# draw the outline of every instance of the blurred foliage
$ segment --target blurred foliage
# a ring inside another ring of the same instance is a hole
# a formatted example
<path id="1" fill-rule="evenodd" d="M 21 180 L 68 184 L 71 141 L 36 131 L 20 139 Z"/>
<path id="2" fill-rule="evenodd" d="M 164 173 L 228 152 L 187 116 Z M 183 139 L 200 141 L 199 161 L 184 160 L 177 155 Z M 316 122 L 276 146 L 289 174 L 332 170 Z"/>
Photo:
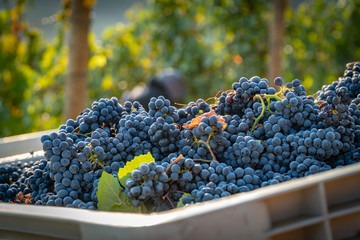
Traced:
<path id="1" fill-rule="evenodd" d="M 40 32 L 36 29 L 29 28 L 24 17 L 24 11 L 29 6 L 25 4 L 25 0 L 11 1 L 13 2 L 3 1 L 2 3 L 5 7 L 0 12 L 0 126 L 0 137 L 28 132 L 54 128 L 59 124 L 62 111 L 62 102 L 64 85 L 63 80 L 67 63 L 67 53 L 66 48 L 63 43 L 65 24 L 59 24 L 58 37 L 50 42 L 45 42 Z M 64 11 L 69 8 L 63 5 L 64 12 L 59 13 L 58 19 L 65 19 L 64 14 L 70 14 Z"/>
<path id="2" fill-rule="evenodd" d="M 214 1 L 186 1 L 158 0 L 153 2 L 149 2 L 145 8 L 135 8 L 127 12 L 129 23 L 109 27 L 103 34 L 102 46 L 93 46 L 92 56 L 90 60 L 90 84 L 89 93 L 92 100 L 101 97 L 120 96 L 124 90 L 131 89 L 138 83 L 148 81 L 150 76 L 167 67 L 174 67 L 180 70 L 186 77 L 188 81 L 189 93 L 186 100 L 214 96 L 218 91 L 229 88 L 232 82 L 238 78 L 240 74 L 246 73 L 249 77 L 255 74 L 265 75 L 266 66 L 265 61 L 267 46 L 267 30 L 263 31 L 264 26 L 266 26 L 270 16 L 267 12 L 268 6 L 267 1 L 256 1 L 264 4 L 256 4 L 252 1 L 226 1 L 222 0 Z M 239 61 L 233 62 L 236 56 L 240 57 Z M 97 86 L 102 86 L 103 91 L 98 91 Z"/>
<path id="3" fill-rule="evenodd" d="M 360 32 L 355 30 L 357 25 L 360 21 L 360 1 L 354 0 L 347 0 L 331 1 L 318 0 L 314 1 L 306 1 L 300 4 L 297 9 L 288 8 L 286 12 L 285 17 L 287 22 L 285 35 L 283 72 L 286 80 L 290 80 L 296 78 L 300 79 L 307 89 L 309 94 L 313 94 L 323 86 L 337 80 L 344 72 L 346 63 L 360 60 Z"/>
<path id="4" fill-rule="evenodd" d="M 253 1 L 249 0 L 214 0 L 208 1 L 154 0 L 148 2 L 145 6 L 137 5 L 127 11 L 128 23 L 110 26 L 105 30 L 101 39 L 96 39 L 95 34 L 89 34 L 90 49 L 88 93 L 89 103 L 102 97 L 121 96 L 124 91 L 131 89 L 138 84 L 149 81 L 150 77 L 166 67 L 177 67 L 187 77 L 189 93 L 183 103 L 200 98 L 207 98 L 213 96 L 220 90 L 230 89 L 232 82 L 243 76 L 250 77 L 254 75 L 266 76 L 268 56 L 269 27 L 272 17 L 272 2 L 264 0 Z M 70 13 L 69 0 L 63 1 L 58 16 L 58 35 L 52 42 L 45 42 L 40 32 L 29 28 L 24 18 L 24 13 L 30 6 L 26 5 L 24 0 L 16 0 L 12 7 L 8 6 L 0 12 L 0 137 L 58 127 L 61 123 L 67 60 L 67 47 L 64 41 Z M 311 95 L 325 83 L 335 80 L 342 75 L 346 63 L 360 59 L 360 36 L 355 27 L 360 19 L 360 3 L 356 0 L 344 0 L 334 1 L 317 0 L 302 2 L 296 9 L 288 8 L 285 14 L 286 28 L 284 43 L 283 77 L 287 81 L 297 78 L 303 81 Z M 93 5 L 96 1 L 87 1 Z"/>

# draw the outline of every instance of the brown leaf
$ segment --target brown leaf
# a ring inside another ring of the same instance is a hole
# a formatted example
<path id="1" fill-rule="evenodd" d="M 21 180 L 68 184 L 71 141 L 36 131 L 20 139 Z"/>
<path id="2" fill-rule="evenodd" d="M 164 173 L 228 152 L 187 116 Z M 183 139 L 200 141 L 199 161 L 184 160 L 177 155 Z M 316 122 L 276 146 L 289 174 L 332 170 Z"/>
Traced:
<path id="1" fill-rule="evenodd" d="M 21 191 L 19 192 L 18 192 L 16 196 L 16 200 L 20 200 L 18 201 L 22 202 L 24 201 L 24 195 Z"/>
<path id="2" fill-rule="evenodd" d="M 196 127 L 200 124 L 203 117 L 205 117 L 209 118 L 211 116 L 216 116 L 218 118 L 218 122 L 221 122 L 223 125 L 223 129 L 225 129 L 227 125 L 226 126 L 225 119 L 221 116 L 217 115 L 213 109 L 211 109 L 210 112 L 205 113 L 191 120 L 190 124 L 185 124 L 184 123 L 183 128 L 187 128 L 192 129 Z"/>

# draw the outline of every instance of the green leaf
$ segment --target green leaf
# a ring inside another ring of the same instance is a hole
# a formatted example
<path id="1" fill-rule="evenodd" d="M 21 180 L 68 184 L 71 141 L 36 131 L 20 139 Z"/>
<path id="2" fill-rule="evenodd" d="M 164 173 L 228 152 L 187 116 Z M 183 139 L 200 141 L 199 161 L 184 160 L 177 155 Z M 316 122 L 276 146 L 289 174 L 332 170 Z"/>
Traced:
<path id="1" fill-rule="evenodd" d="M 190 195 L 192 194 L 187 193 L 183 193 L 185 194 L 182 194 L 182 196 L 179 200 L 177 204 L 177 208 L 178 208 L 186 206 L 182 203 L 184 202 L 182 201 L 185 196 L 191 196 L 189 197 L 194 198 Z M 190 204 L 193 204 L 193 200 L 192 203 Z"/>
<path id="2" fill-rule="evenodd" d="M 119 169 L 118 175 L 120 184 L 125 187 L 126 181 L 127 179 L 131 177 L 131 172 L 136 169 L 138 169 L 141 163 L 146 163 L 155 162 L 155 160 L 151 154 L 150 152 L 147 154 L 142 155 L 135 157 L 134 158 L 134 159 L 126 163 L 126 164 L 123 168 Z"/>
<path id="3" fill-rule="evenodd" d="M 98 186 L 97 195 L 99 203 L 97 208 L 102 211 L 114 211 L 132 213 L 136 213 L 147 212 L 146 208 L 143 203 L 138 207 L 133 207 L 131 200 L 127 197 L 126 193 L 121 191 L 120 185 L 117 179 L 113 176 L 104 171 L 103 172 L 99 181 Z"/>
<path id="4" fill-rule="evenodd" d="M 110 210 L 110 211 L 114 211 L 132 213 L 144 213 L 146 212 L 146 208 L 144 204 L 143 203 L 139 206 L 141 207 L 135 207 L 133 206 L 131 201 L 127 196 L 125 192 L 122 192 L 120 195 L 120 202 L 113 204 L 113 205 Z"/>
<path id="5" fill-rule="evenodd" d="M 110 174 L 104 171 L 103 171 L 98 184 L 98 189 L 96 193 L 98 198 L 98 209 L 104 211 L 106 211 L 111 210 L 113 205 L 121 202 L 120 194 L 121 192 L 121 188 L 119 183 L 117 179 Z"/>

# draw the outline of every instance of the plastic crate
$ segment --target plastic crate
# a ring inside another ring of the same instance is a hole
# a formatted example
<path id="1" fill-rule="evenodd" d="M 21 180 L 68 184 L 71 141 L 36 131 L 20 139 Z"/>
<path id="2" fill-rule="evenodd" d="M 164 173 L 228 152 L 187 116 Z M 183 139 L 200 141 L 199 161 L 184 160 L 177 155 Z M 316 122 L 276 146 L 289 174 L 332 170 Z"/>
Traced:
<path id="1" fill-rule="evenodd" d="M 262 188 L 246 193 L 237 194 L 224 198 L 156 214 L 129 214 L 95 211 L 58 207 L 10 204 L 0 203 L 0 239 L 146 239 L 217 239 L 221 238 L 254 239 L 360 239 L 360 163 L 267 187 Z M 24 160 L 33 155 L 23 154 L 0 159 L 0 165 L 10 161 Z M 41 158 L 41 152 L 37 152 L 33 159 Z"/>
<path id="2" fill-rule="evenodd" d="M 42 149 L 42 145 L 40 141 L 40 137 L 45 134 L 50 134 L 51 132 L 58 131 L 54 129 L 55 130 L 51 130 L 20 135 L 2 138 L 0 138 L 0 158 L 26 153 L 28 153 L 41 150 Z"/>

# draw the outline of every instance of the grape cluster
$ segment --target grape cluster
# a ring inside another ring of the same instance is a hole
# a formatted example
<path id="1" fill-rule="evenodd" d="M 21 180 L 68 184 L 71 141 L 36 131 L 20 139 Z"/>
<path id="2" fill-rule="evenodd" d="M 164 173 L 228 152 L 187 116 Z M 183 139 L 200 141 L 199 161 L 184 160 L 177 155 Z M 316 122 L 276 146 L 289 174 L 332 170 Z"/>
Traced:
<path id="1" fill-rule="evenodd" d="M 210 111 L 210 105 L 207 103 L 202 99 L 198 99 L 196 102 L 189 102 L 187 108 L 186 106 L 185 110 L 189 117 L 188 116 L 187 120 L 190 120 L 204 113 L 206 113 Z"/>
<path id="2" fill-rule="evenodd" d="M 67 120 L 66 124 L 61 126 L 59 130 L 65 130 L 66 133 L 70 133 L 77 132 L 83 134 L 85 134 L 95 130 L 100 127 L 104 127 L 105 126 L 109 128 L 114 127 L 118 123 L 121 116 L 125 109 L 119 104 L 117 98 L 114 97 L 110 99 L 102 98 L 97 102 L 92 103 L 92 109 L 87 108 L 77 117 L 76 121 L 72 119 Z"/>
<path id="3" fill-rule="evenodd" d="M 226 160 L 227 165 L 234 167 L 240 167 L 244 168 L 259 165 L 259 159 L 264 149 L 263 145 L 257 140 L 250 136 L 244 136 L 244 134 L 239 134 L 235 142 L 232 146 L 230 150 L 226 151 L 226 155 L 224 156 Z"/>
<path id="4" fill-rule="evenodd" d="M 24 203 L 25 203 L 40 204 L 41 200 L 46 197 L 47 194 L 52 194 L 53 186 L 53 182 L 50 178 L 46 159 L 39 159 L 41 160 L 27 162 L 19 161 L 11 163 L 6 163 L 0 167 L 1 178 L 0 187 L 0 201 L 7 202 Z M 18 195 L 22 193 L 22 197 Z M 26 198 L 24 200 L 24 195 Z"/>
<path id="5" fill-rule="evenodd" d="M 177 151 L 177 148 L 176 143 L 180 134 L 180 131 L 178 125 L 171 123 L 166 122 L 166 120 L 162 117 L 158 117 L 155 122 L 151 125 L 148 131 L 148 134 L 151 142 L 153 146 L 157 147 L 164 156 L 166 156 L 169 154 Z"/>
<path id="6" fill-rule="evenodd" d="M 196 188 L 195 177 L 200 174 L 201 168 L 200 164 L 196 164 L 192 159 L 179 157 L 180 158 L 173 158 L 168 162 L 163 162 L 160 164 L 153 162 L 141 164 L 138 169 L 132 171 L 131 178 L 127 179 L 126 184 L 125 191 L 127 195 L 132 201 L 133 206 L 138 207 L 143 202 L 150 200 L 152 204 L 151 208 L 154 211 L 161 211 L 165 209 L 171 209 L 171 206 L 181 198 L 182 193 L 189 192 Z"/>
<path id="7" fill-rule="evenodd" d="M 296 96 L 296 93 L 292 91 L 285 93 L 286 98 L 281 101 L 276 102 L 274 105 L 275 110 L 275 114 L 279 119 L 279 123 L 284 133 L 287 133 L 290 129 L 286 126 L 291 126 L 295 130 L 299 130 L 310 129 L 315 126 L 313 126 L 315 120 L 318 113 L 318 105 L 314 104 L 314 99 L 311 97 L 304 97 Z M 282 119 L 288 120 L 292 123 L 289 124 Z"/>
<path id="8" fill-rule="evenodd" d="M 31 193 L 31 198 L 30 200 L 34 202 L 38 205 L 44 205 L 47 203 L 44 199 L 48 194 L 53 194 L 54 186 L 54 181 L 50 177 L 50 173 L 48 163 L 44 158 L 40 160 L 35 162 L 28 168 L 24 172 L 23 177 L 19 181 L 26 186 L 29 186 L 29 190 L 25 191 L 24 194 Z"/>
<path id="9" fill-rule="evenodd" d="M 45 156 L 48 161 L 46 167 L 46 177 L 42 176 L 42 181 L 39 176 L 34 181 L 34 176 L 30 177 L 28 181 L 33 191 L 33 196 L 36 204 L 55 206 L 63 206 L 95 209 L 97 202 L 97 198 L 96 193 L 98 180 L 104 170 L 111 173 L 116 172 L 125 165 L 121 158 L 128 158 L 120 154 L 123 150 L 124 142 L 115 137 L 115 133 L 119 133 L 123 126 L 121 125 L 120 120 L 131 115 L 131 112 L 144 111 L 140 104 L 134 103 L 126 103 L 123 107 L 119 104 L 117 99 L 114 97 L 110 99 L 102 99 L 92 104 L 92 109 L 86 109 L 78 116 L 76 120 L 69 119 L 65 125 L 60 126 L 58 134 L 54 132 L 41 138 Z M 48 181 L 52 181 L 50 190 L 40 186 L 45 186 Z M 34 187 L 39 185 L 39 190 Z M 41 185 L 41 181 L 46 182 Z"/>
<path id="10" fill-rule="evenodd" d="M 356 98 L 360 91 L 359 77 L 360 71 L 360 63 L 354 63 L 353 65 L 349 64 L 344 72 L 344 75 L 338 79 L 339 80 L 332 83 L 333 84 L 323 86 L 322 89 L 317 92 L 318 99 L 332 103 L 336 105 L 340 103 L 344 103 L 348 105 L 350 104 L 352 99 Z M 334 98 L 334 102 L 332 102 Z"/>
<path id="11" fill-rule="evenodd" d="M 250 167 L 243 168 L 239 167 L 235 168 L 224 163 L 220 163 L 216 161 L 214 161 L 209 164 L 205 163 L 201 164 L 201 170 L 199 176 L 199 180 L 196 184 L 196 189 L 192 190 L 191 194 L 197 203 L 198 202 L 207 201 L 223 197 L 238 193 L 245 192 L 259 188 L 261 184 L 261 179 L 256 173 L 254 169 Z"/>
<path id="12" fill-rule="evenodd" d="M 150 101 L 148 105 L 149 109 L 149 115 L 154 118 L 156 119 L 160 117 L 164 118 L 167 123 L 171 123 L 179 121 L 179 117 L 176 111 L 176 108 L 170 105 L 170 101 L 162 96 L 160 96 L 157 98 L 154 97 L 150 99 Z"/>
<path id="13" fill-rule="evenodd" d="M 228 92 L 223 92 L 219 98 L 218 103 L 216 110 L 217 114 L 223 115 L 228 114 L 232 115 L 237 113 L 241 118 L 247 108 L 253 109 L 251 108 L 255 101 L 251 98 L 257 94 L 276 94 L 276 89 L 269 87 L 268 80 L 264 78 L 262 80 L 259 76 L 255 76 L 249 79 L 243 77 L 237 82 L 233 83 L 232 87 L 233 91 Z"/>
<path id="14" fill-rule="evenodd" d="M 202 114 L 210 112 L 211 108 L 209 104 L 205 101 L 203 99 L 199 99 L 195 102 L 189 102 L 186 107 L 179 109 L 176 110 L 177 113 L 179 117 L 179 119 L 176 123 L 181 126 L 182 126 L 198 116 L 202 115 Z"/>
<path id="15" fill-rule="evenodd" d="M 355 125 L 354 130 L 353 128 L 354 138 L 354 144 L 356 148 L 360 147 L 360 111 L 359 107 L 360 101 L 360 96 L 357 96 L 356 98 L 352 100 L 351 104 L 349 106 L 349 111 L 350 115 L 352 118 Z"/>
<path id="16" fill-rule="evenodd" d="M 3 166 L 0 167 L 0 184 L 8 184 L 12 182 L 16 182 L 18 180 L 22 170 L 21 169 L 21 163 L 10 163 L 12 164 L 7 164 Z"/>
<path id="17" fill-rule="evenodd" d="M 15 162 L 17 163 L 8 163 L 2 166 L 0 166 L 0 201 L 7 202 L 14 202 L 17 194 L 21 191 L 25 190 L 26 186 L 25 184 L 20 182 L 20 180 L 22 177 L 22 169 L 28 167 L 28 164 L 24 164 L 20 162 Z M 26 189 L 26 193 L 30 193 L 30 191 Z"/>
<path id="18" fill-rule="evenodd" d="M 74 142 L 72 138 L 68 137 L 65 132 L 56 133 L 52 133 L 49 135 L 44 135 L 42 138 L 43 146 L 44 150 L 53 152 L 50 154 L 45 156 L 49 159 L 48 165 L 50 173 L 50 177 L 54 182 L 54 195 L 48 198 L 48 201 L 45 202 L 46 205 L 61 206 L 66 206 L 73 203 L 74 200 L 78 199 L 86 202 L 90 202 L 94 205 L 91 198 L 92 182 L 94 178 L 92 162 L 88 161 L 88 156 L 94 154 L 99 162 L 105 158 L 101 151 L 97 151 L 97 144 L 100 144 L 101 135 L 99 131 L 95 131 L 91 134 L 94 138 L 90 141 L 89 137 L 87 140 Z M 103 136 L 108 134 L 104 131 L 102 131 Z M 95 148 L 90 151 L 89 145 Z M 96 138 L 98 134 L 100 138 Z"/>
<path id="19" fill-rule="evenodd" d="M 290 170 L 286 173 L 293 178 L 298 178 L 306 176 L 320 172 L 326 171 L 331 169 L 331 167 L 325 163 L 321 161 L 319 161 L 311 157 L 301 154 L 293 161 L 291 161 L 289 165 L 290 169 Z"/>
<path id="20" fill-rule="evenodd" d="M 148 114 L 140 114 L 133 113 L 124 116 L 121 120 L 119 124 L 120 126 L 118 130 L 114 140 L 115 144 L 110 145 L 112 149 L 107 148 L 103 149 L 110 151 L 106 154 L 108 155 L 107 160 L 124 161 L 128 161 L 133 160 L 134 156 L 138 156 L 142 154 L 145 154 L 151 150 L 151 145 L 149 139 L 148 133 L 150 126 L 153 122 L 153 119 L 148 117 Z M 114 155 L 117 156 L 114 160 Z M 155 149 L 152 150 L 155 152 Z"/>
<path id="21" fill-rule="evenodd" d="M 149 164 L 143 163 L 140 165 L 138 170 L 134 170 L 131 174 L 131 178 L 127 179 L 126 184 L 125 192 L 132 202 L 133 206 L 137 207 L 140 206 L 141 200 L 143 201 L 153 198 L 160 197 L 165 194 L 165 192 L 169 190 L 169 184 L 167 183 L 168 179 L 168 175 L 164 172 L 165 170 L 162 165 L 158 165 L 154 162 L 150 162 Z"/>

